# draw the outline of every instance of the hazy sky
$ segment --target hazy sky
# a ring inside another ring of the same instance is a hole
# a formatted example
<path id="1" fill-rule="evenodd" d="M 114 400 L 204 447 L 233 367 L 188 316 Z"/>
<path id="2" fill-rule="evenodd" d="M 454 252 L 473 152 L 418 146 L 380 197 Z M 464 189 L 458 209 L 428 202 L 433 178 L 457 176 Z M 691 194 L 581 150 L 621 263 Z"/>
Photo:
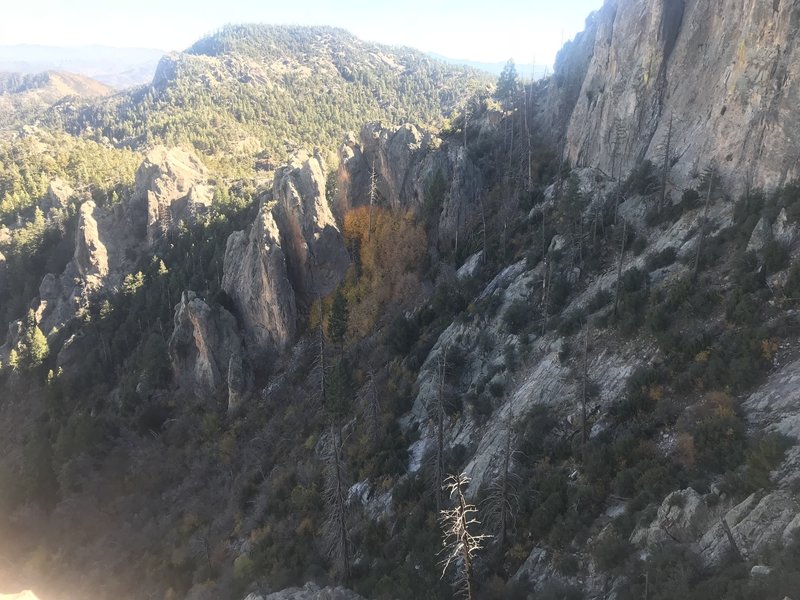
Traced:
<path id="1" fill-rule="evenodd" d="M 0 44 L 21 44 L 74 45 L 95 44 L 157 48 L 165 50 L 182 50 L 203 35 L 227 23 L 256 22 L 283 24 L 324 24 L 346 28 L 360 37 L 385 43 L 406 45 L 456 58 L 494 62 L 512 57 L 519 63 L 530 63 L 535 56 L 537 64 L 551 64 L 560 45 L 582 29 L 586 16 L 601 6 L 601 0 L 391 0 L 193 0 L 6 0 L 0 21 Z"/>

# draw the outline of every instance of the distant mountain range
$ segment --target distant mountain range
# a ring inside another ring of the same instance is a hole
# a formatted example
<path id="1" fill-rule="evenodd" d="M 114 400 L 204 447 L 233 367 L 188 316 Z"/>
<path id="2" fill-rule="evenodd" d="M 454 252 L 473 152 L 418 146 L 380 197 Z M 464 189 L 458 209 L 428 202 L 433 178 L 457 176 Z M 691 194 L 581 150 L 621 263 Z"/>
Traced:
<path id="1" fill-rule="evenodd" d="M 161 50 L 144 48 L 121 48 L 97 45 L 67 47 L 36 45 L 0 45 L 0 71 L 29 74 L 55 70 L 66 71 L 90 77 L 106 85 L 118 89 L 149 83 L 152 79 L 159 61 L 166 52 Z M 450 64 L 468 66 L 498 77 L 506 62 L 483 62 L 451 57 L 429 52 L 429 56 Z M 535 65 L 528 63 L 515 65 L 521 77 L 530 78 L 532 73 L 537 80 L 552 69 L 547 65 Z"/>
<path id="2" fill-rule="evenodd" d="M 484 62 L 453 58 L 435 53 L 429 52 L 428 55 L 449 64 L 466 66 L 486 72 L 496 76 L 499 76 L 505 66 L 507 61 L 499 62 Z M 547 73 L 552 72 L 552 67 L 545 65 L 536 65 L 529 63 L 522 63 L 514 65 L 520 77 L 530 79 L 533 72 L 533 78 L 537 80 L 545 76 Z"/>
<path id="3" fill-rule="evenodd" d="M 159 61 L 165 52 L 157 49 L 137 48 L 122 48 L 94 45 L 67 47 L 36 45 L 0 45 L 0 71 L 28 74 L 50 71 L 66 71 L 86 76 L 117 89 L 150 83 Z"/>

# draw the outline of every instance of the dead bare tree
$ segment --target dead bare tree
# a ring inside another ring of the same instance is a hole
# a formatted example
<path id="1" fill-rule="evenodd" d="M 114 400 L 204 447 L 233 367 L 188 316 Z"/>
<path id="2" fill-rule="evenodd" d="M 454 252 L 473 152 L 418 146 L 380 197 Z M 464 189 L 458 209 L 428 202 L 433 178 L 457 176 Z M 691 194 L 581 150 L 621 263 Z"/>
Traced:
<path id="1" fill-rule="evenodd" d="M 716 175 L 716 170 L 713 164 L 705 170 L 704 179 L 707 186 L 707 192 L 700 227 L 699 239 L 697 245 L 693 270 L 692 277 L 693 282 L 697 278 L 699 271 L 699 267 L 702 248 L 705 239 L 708 214 L 709 208 L 711 201 Z"/>
<path id="2" fill-rule="evenodd" d="M 500 452 L 501 465 L 499 475 L 489 484 L 489 493 L 484 503 L 484 521 L 488 528 L 494 532 L 498 552 L 502 552 L 505 545 L 508 530 L 513 527 L 515 516 L 519 508 L 519 499 L 517 493 L 519 478 L 513 471 L 513 467 L 516 453 L 513 444 L 513 418 L 509 417 L 504 423 L 504 442 Z"/>
<path id="3" fill-rule="evenodd" d="M 327 399 L 326 382 L 326 357 L 325 338 L 323 322 L 323 304 L 321 295 L 318 295 L 317 302 L 319 307 L 318 320 L 318 347 L 312 368 L 312 379 L 316 380 L 316 384 L 318 387 L 320 405 L 324 407 Z"/>
<path id="4" fill-rule="evenodd" d="M 381 410 L 375 371 L 372 367 L 367 371 L 365 384 L 361 388 L 360 398 L 359 398 L 364 410 L 364 414 L 369 423 L 370 438 L 373 442 L 377 441 L 381 429 L 380 424 L 380 414 Z"/>
<path id="5" fill-rule="evenodd" d="M 548 321 L 549 302 L 550 282 L 551 284 L 552 263 L 550 254 L 548 251 L 544 259 L 543 289 L 542 306 L 542 313 L 543 317 L 542 328 L 542 336 L 546 333 Z"/>
<path id="6" fill-rule="evenodd" d="M 445 555 L 442 560 L 443 569 L 442 578 L 452 564 L 457 566 L 455 582 L 460 594 L 468 600 L 474 600 L 475 596 L 474 583 L 474 563 L 477 553 L 481 550 L 483 541 L 491 536 L 476 534 L 472 532 L 480 525 L 480 521 L 476 518 L 478 511 L 475 506 L 467 502 L 464 493 L 464 487 L 468 485 L 470 480 L 465 474 L 449 475 L 445 482 L 445 488 L 449 493 L 450 499 L 455 501 L 454 508 L 440 511 L 442 525 L 444 533 L 443 548 L 441 552 Z"/>
<path id="7" fill-rule="evenodd" d="M 623 147 L 627 141 L 627 134 L 619 117 L 615 117 L 612 129 L 612 136 L 611 144 L 612 148 L 611 155 L 611 176 L 612 180 L 618 181 L 621 174 L 616 173 L 618 165 L 622 162 L 619 160 Z"/>
<path id="8" fill-rule="evenodd" d="M 434 459 L 433 487 L 435 496 L 437 512 L 441 512 L 444 503 L 443 490 L 445 475 L 445 466 L 444 461 L 445 447 L 444 443 L 446 419 L 445 402 L 445 391 L 447 368 L 447 347 L 441 351 L 437 364 L 437 394 L 434 407 L 436 423 L 437 440 Z"/>
<path id="9" fill-rule="evenodd" d="M 660 195 L 657 209 L 658 215 L 662 211 L 666 201 L 668 177 L 672 164 L 672 154 L 671 150 L 673 129 L 673 117 L 670 116 L 668 127 L 664 144 L 664 148 L 662 158 L 662 171 Z"/>
<path id="10" fill-rule="evenodd" d="M 373 160 L 370 173 L 369 196 L 368 221 L 368 242 L 371 238 L 371 234 L 373 221 L 373 208 L 377 194 L 377 178 L 375 168 L 374 158 Z"/>
<path id="11" fill-rule="evenodd" d="M 584 342 L 583 368 L 582 379 L 582 397 L 581 401 L 582 407 L 582 451 L 585 461 L 585 448 L 588 440 L 587 417 L 588 385 L 588 359 L 589 333 L 590 325 L 587 318 Z"/>
<path id="12" fill-rule="evenodd" d="M 337 424 L 331 422 L 326 442 L 326 465 L 324 498 L 326 503 L 327 513 L 323 529 L 323 538 L 327 554 L 334 562 L 339 575 L 346 584 L 350 576 L 350 544 L 347 523 L 348 512 L 347 497 L 347 487 L 345 480 L 344 462 L 342 452 L 342 430 Z"/>
<path id="13" fill-rule="evenodd" d="M 623 227 L 618 260 L 614 308 L 614 315 L 617 317 L 621 290 L 622 274 L 622 269 L 626 243 L 627 233 L 627 221 L 623 218 Z"/>

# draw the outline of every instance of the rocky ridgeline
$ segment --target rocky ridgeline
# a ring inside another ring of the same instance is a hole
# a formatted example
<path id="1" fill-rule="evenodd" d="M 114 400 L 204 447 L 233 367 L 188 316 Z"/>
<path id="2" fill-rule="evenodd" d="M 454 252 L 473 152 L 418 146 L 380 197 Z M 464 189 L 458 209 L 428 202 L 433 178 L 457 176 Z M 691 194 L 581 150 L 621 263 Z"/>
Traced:
<path id="1" fill-rule="evenodd" d="M 222 286 L 235 305 L 250 357 L 284 353 L 297 339 L 297 317 L 317 298 L 330 294 L 342 280 L 351 261 L 339 225 L 348 210 L 369 204 L 371 179 L 375 181 L 377 206 L 399 210 L 421 211 L 435 179 L 443 182 L 443 208 L 438 230 L 438 244 L 450 244 L 473 227 L 479 208 L 480 175 L 461 149 L 453 147 L 411 125 L 387 128 L 373 122 L 363 127 L 358 141 L 351 135 L 340 150 L 340 166 L 336 175 L 336 192 L 332 208 L 326 195 L 326 166 L 321 156 L 298 155 L 276 172 L 271 192 L 262 201 L 257 217 L 249 229 L 233 233 L 227 241 Z"/>
<path id="2" fill-rule="evenodd" d="M 386 128 L 374 122 L 364 127 L 358 139 L 351 135 L 341 149 L 341 166 L 336 174 L 337 191 L 332 203 L 327 196 L 327 166 L 321 156 L 301 153 L 276 171 L 271 190 L 261 198 L 258 214 L 248 229 L 232 233 L 227 241 L 221 284 L 235 308 L 236 317 L 220 306 L 212 306 L 192 291 L 186 291 L 175 310 L 175 330 L 168 343 L 177 382 L 196 397 L 217 398 L 233 407 L 247 394 L 249 360 L 279 356 L 296 342 L 298 319 L 318 297 L 328 296 L 342 280 L 351 262 L 340 227 L 344 212 L 369 202 L 370 180 L 375 177 L 377 207 L 421 212 L 435 181 L 441 183 L 443 208 L 438 226 L 439 244 L 453 244 L 475 224 L 479 207 L 480 176 L 461 148 L 451 146 L 411 125 Z M 139 257 L 156 252 L 159 242 L 185 224 L 195 223 L 210 207 L 213 195 L 206 168 L 196 156 L 183 150 L 158 147 L 151 151 L 137 170 L 133 194 L 128 201 L 103 209 L 90 200 L 80 205 L 73 257 L 62 274 L 50 273 L 43 279 L 35 306 L 39 326 L 52 341 L 99 295 L 117 291 Z M 63 182 L 54 181 L 45 201 L 48 209 L 65 205 L 74 193 Z M 19 323 L 12 325 L 7 345 L 0 352 L 1 360 L 16 341 Z M 64 347 L 69 350 L 74 340 L 67 339 Z M 6 261 L 0 259 L 0 279 Z"/>
<path id="3" fill-rule="evenodd" d="M 153 250 L 157 242 L 168 232 L 176 231 L 182 223 L 192 223 L 211 203 L 212 189 L 207 182 L 207 172 L 195 156 L 182 150 L 157 147 L 149 152 L 136 174 L 134 193 L 128 201 L 102 209 L 89 199 L 80 205 L 72 258 L 62 273 L 49 273 L 43 279 L 33 304 L 39 326 L 51 341 L 73 321 L 98 293 L 107 294 L 119 289 L 124 277 L 131 272 L 136 258 Z M 44 212 L 68 206 L 75 192 L 63 181 L 56 179 L 50 185 L 41 207 Z M 6 346 L 0 349 L 0 359 L 4 359 L 16 339 L 9 335 Z"/>

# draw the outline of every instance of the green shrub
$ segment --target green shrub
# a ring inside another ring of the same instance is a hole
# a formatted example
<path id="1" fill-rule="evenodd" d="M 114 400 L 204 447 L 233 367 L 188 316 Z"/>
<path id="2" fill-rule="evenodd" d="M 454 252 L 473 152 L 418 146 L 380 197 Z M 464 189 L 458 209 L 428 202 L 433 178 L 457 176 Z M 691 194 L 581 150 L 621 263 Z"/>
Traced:
<path id="1" fill-rule="evenodd" d="M 651 272 L 661 268 L 666 267 L 674 263 L 677 256 L 676 248 L 672 247 L 669 247 L 659 252 L 649 255 L 646 261 L 646 271 Z"/>
<path id="2" fill-rule="evenodd" d="M 620 568 L 624 563 L 633 550 L 632 544 L 614 529 L 602 534 L 592 549 L 592 555 L 599 569 L 603 571 L 611 571 Z"/>
<path id="3" fill-rule="evenodd" d="M 655 192 L 658 188 L 658 184 L 656 172 L 656 168 L 650 160 L 644 160 L 633 169 L 624 183 L 623 187 L 624 193 L 646 196 Z"/>
<path id="4" fill-rule="evenodd" d="M 765 266 L 769 274 L 781 271 L 789 266 L 789 253 L 785 245 L 775 240 L 772 240 L 766 243 L 762 251 Z"/>
<path id="5" fill-rule="evenodd" d="M 520 300 L 515 300 L 507 307 L 503 315 L 503 320 L 509 332 L 516 335 L 522 332 L 531 319 L 531 308 L 528 302 Z"/>
<path id="6" fill-rule="evenodd" d="M 770 474 L 783 460 L 786 450 L 791 446 L 791 442 L 783 435 L 776 433 L 769 433 L 756 436 L 749 441 L 745 461 L 745 481 L 753 490 L 764 489 L 769 489 L 772 485 Z"/>
<path id="7" fill-rule="evenodd" d="M 610 304 L 613 299 L 613 293 L 609 290 L 605 289 L 601 289 L 592 297 L 587 306 L 587 310 L 589 313 L 593 313 Z"/>

